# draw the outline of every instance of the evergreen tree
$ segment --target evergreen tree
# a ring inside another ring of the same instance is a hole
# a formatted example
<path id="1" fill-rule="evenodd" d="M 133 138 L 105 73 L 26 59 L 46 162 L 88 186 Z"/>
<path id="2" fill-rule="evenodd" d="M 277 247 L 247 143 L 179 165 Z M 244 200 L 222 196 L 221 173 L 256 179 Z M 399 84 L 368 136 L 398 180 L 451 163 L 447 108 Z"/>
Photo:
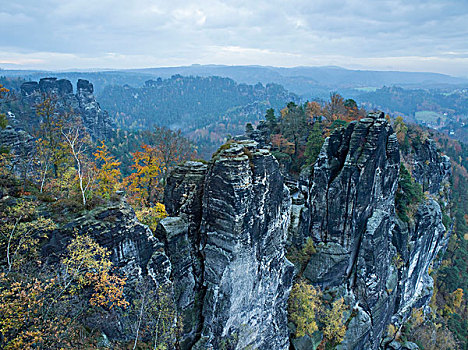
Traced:
<path id="1" fill-rule="evenodd" d="M 309 135 L 306 147 L 305 153 L 306 163 L 305 161 L 306 166 L 310 166 L 310 165 L 314 164 L 317 159 L 324 141 L 322 134 L 321 125 L 319 122 L 315 122 L 311 131 Z"/>

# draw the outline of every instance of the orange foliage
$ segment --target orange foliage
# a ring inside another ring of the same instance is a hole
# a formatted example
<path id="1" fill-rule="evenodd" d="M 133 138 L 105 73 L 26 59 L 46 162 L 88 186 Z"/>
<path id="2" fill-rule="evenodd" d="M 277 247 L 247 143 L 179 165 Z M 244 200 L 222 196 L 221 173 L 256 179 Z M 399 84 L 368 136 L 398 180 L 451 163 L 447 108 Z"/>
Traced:
<path id="1" fill-rule="evenodd" d="M 162 189 L 159 183 L 160 176 L 166 169 L 161 162 L 163 158 L 160 150 L 154 147 L 144 144 L 142 145 L 143 151 L 138 151 L 132 154 L 134 163 L 132 167 L 135 171 L 130 175 L 124 179 L 124 183 L 127 187 L 129 195 L 129 201 L 133 204 L 139 206 L 147 206 L 161 195 Z"/>
<path id="2" fill-rule="evenodd" d="M 290 154 L 294 154 L 294 143 L 290 142 L 280 134 L 274 134 L 272 135 L 271 136 L 271 142 L 273 146 L 274 147 L 278 148 L 278 150 L 284 153 Z"/>

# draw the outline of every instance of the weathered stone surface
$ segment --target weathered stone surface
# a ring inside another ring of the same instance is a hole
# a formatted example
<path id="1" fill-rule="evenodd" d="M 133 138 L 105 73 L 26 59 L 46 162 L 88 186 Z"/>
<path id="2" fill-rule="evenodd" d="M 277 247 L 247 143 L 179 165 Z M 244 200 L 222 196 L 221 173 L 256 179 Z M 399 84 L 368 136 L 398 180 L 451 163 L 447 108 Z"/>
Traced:
<path id="1" fill-rule="evenodd" d="M 126 275 L 130 282 L 148 274 L 147 266 L 154 254 L 163 249 L 163 244 L 154 237 L 150 229 L 138 221 L 133 210 L 125 201 L 121 200 L 112 206 L 100 208 L 91 211 L 87 214 L 72 221 L 60 229 L 55 231 L 50 240 L 43 248 L 43 254 L 48 256 L 63 252 L 73 236 L 75 232 L 81 234 L 88 234 L 102 246 L 108 249 L 111 253 L 110 257 L 115 266 L 119 268 L 119 273 Z M 169 282 L 171 267 L 169 260 L 158 257 L 160 264 L 158 271 L 154 272 L 154 277 L 156 284 L 164 284 Z"/>
<path id="2" fill-rule="evenodd" d="M 170 257 L 173 268 L 172 281 L 174 281 L 174 298 L 181 315 L 184 329 L 181 336 L 180 343 L 182 349 L 189 349 L 199 337 L 202 326 L 202 308 L 205 291 L 203 284 L 203 277 L 204 259 L 200 247 L 201 242 L 200 227 L 202 216 L 202 208 L 203 186 L 208 165 L 202 163 L 189 161 L 177 167 L 168 178 L 165 190 L 165 204 L 167 212 L 171 216 L 163 220 L 158 227 L 156 234 L 165 244 L 167 253 Z"/>
<path id="3" fill-rule="evenodd" d="M 188 348 L 191 341 L 198 339 L 193 349 L 215 348 L 244 349 L 248 347 L 259 349 L 285 349 L 289 347 L 286 304 L 292 282 L 293 266 L 286 260 L 284 247 L 286 240 L 291 200 L 276 161 L 266 149 L 261 149 L 255 141 L 240 140 L 223 147 L 208 167 L 198 163 L 188 163 L 176 169 L 168 180 L 165 201 L 169 213 L 178 217 L 169 217 L 162 221 L 157 236 L 165 237 L 166 251 L 173 264 L 174 283 L 180 287 L 176 295 L 180 309 L 186 312 L 186 320 L 190 314 L 196 323 L 185 329 L 195 335 L 183 344 Z M 198 315 L 200 329 L 196 332 L 197 321 L 194 315 Z M 195 257 L 199 257 L 199 264 L 193 264 Z M 202 303 L 196 304 L 197 297 L 202 298 Z M 175 276 L 184 282 L 177 282 Z"/>
<path id="4" fill-rule="evenodd" d="M 256 148 L 256 143 L 235 143 L 229 148 L 221 152 L 211 165 L 206 178 L 203 204 L 204 208 L 202 224 L 202 231 L 206 236 L 204 277 L 207 288 L 203 312 L 204 320 L 203 335 L 214 348 L 219 348 L 223 338 L 231 337 L 236 349 L 243 349 L 249 346 L 258 349 L 287 349 L 289 345 L 287 331 L 286 303 L 291 284 L 292 266 L 284 257 L 284 246 L 286 239 L 290 205 L 289 191 L 283 186 L 283 180 L 276 161 L 270 153 Z"/>
<path id="5" fill-rule="evenodd" d="M 44 96 L 51 97 L 55 102 L 58 110 L 70 112 L 71 109 L 82 118 L 84 126 L 87 128 L 91 135 L 97 139 L 101 139 L 107 137 L 111 132 L 113 128 L 113 123 L 107 113 L 101 109 L 93 94 L 93 86 L 89 81 L 80 79 L 78 81 L 76 94 L 73 94 L 73 87 L 70 81 L 65 79 L 49 78 L 43 78 L 38 82 L 27 82 L 22 84 L 21 89 L 21 96 L 34 109 L 37 104 L 43 101 Z"/>
<path id="6" fill-rule="evenodd" d="M 166 291 L 172 292 L 172 284 L 170 280 L 172 268 L 171 263 L 164 251 L 164 244 L 155 237 L 149 228 L 138 221 L 132 208 L 123 199 L 111 205 L 93 210 L 81 217 L 72 220 L 64 226 L 57 229 L 50 235 L 48 241 L 42 246 L 42 253 L 52 264 L 56 263 L 58 268 L 60 268 L 59 262 L 71 241 L 76 234 L 87 234 L 100 245 L 106 248 L 111 252 L 110 259 L 116 268 L 115 273 L 126 278 L 124 293 L 125 299 L 131 303 L 145 292 L 141 290 L 142 286 L 156 291 L 160 286 Z M 102 318 L 96 317 L 85 318 L 83 322 L 89 327 L 99 329 L 111 340 L 128 341 L 135 336 L 131 317 L 118 309 L 112 309 L 106 316 L 109 322 L 103 322 Z"/>
<path id="7" fill-rule="evenodd" d="M 412 175 L 416 182 L 421 184 L 425 193 L 427 191 L 431 194 L 437 195 L 444 184 L 448 183 L 451 172 L 451 166 L 449 157 L 440 154 L 437 149 L 435 142 L 430 139 L 426 139 L 422 144 L 413 143 L 413 153 L 408 156 L 408 161 L 412 167 Z"/>
<path id="8" fill-rule="evenodd" d="M 401 273 L 400 282 L 400 291 L 397 304 L 396 314 L 401 320 L 408 316 L 411 312 L 412 308 L 418 308 L 427 305 L 432 295 L 433 283 L 432 277 L 429 276 L 428 271 L 440 250 L 445 248 L 449 237 L 449 233 L 442 223 L 442 213 L 439 204 L 433 199 L 429 199 L 423 203 L 419 207 L 415 217 L 415 224 L 414 228 L 409 228 L 410 233 L 405 243 L 402 247 L 397 247 L 401 250 L 406 250 L 407 259 L 405 259 L 405 266 Z"/>
<path id="9" fill-rule="evenodd" d="M 439 251 L 445 246 L 447 237 L 443 226 L 440 208 L 435 199 L 428 199 L 421 204 L 411 226 L 398 221 L 394 208 L 395 194 L 398 184 L 400 157 L 396 136 L 382 114 L 376 113 L 334 132 L 325 142 L 307 184 L 300 187 L 309 188 L 308 199 L 299 223 L 303 228 L 298 228 L 290 239 L 298 241 L 296 236 L 313 237 L 318 251 L 310 259 L 303 274 L 313 284 L 322 288 L 331 288 L 344 297 L 348 305 L 352 306 L 354 316 L 350 321 L 346 336 L 339 349 L 378 349 L 389 322 L 399 323 L 407 318 L 412 308 L 426 305 L 432 294 L 432 280 L 426 272 Z M 405 162 L 411 164 L 415 179 L 433 196 L 438 196 L 450 173 L 449 160 L 438 153 L 432 140 L 426 140 Z"/>
<path id="10" fill-rule="evenodd" d="M 391 243 L 391 231 L 393 226 L 394 204 L 394 196 L 397 186 L 400 157 L 396 138 L 391 127 L 382 115 L 374 114 L 335 132 L 326 140 L 310 177 L 311 184 L 308 199 L 309 216 L 308 220 L 309 234 L 317 244 L 317 254 L 313 255 L 303 275 L 320 288 L 346 286 L 350 294 L 348 302 L 359 304 L 356 320 L 370 320 L 360 326 L 349 328 L 344 347 L 348 349 L 369 348 L 376 348 L 393 310 L 394 293 L 387 292 L 387 286 L 392 275 L 391 259 L 395 251 Z"/>
<path id="11" fill-rule="evenodd" d="M 8 150 L 11 157 L 11 171 L 19 177 L 24 175 L 30 173 L 34 166 L 33 159 L 36 151 L 34 138 L 22 128 L 17 125 L 16 119 L 15 115 L 10 112 L 9 111 L 7 116 L 9 124 L 5 129 L 0 129 L 0 146 Z"/>

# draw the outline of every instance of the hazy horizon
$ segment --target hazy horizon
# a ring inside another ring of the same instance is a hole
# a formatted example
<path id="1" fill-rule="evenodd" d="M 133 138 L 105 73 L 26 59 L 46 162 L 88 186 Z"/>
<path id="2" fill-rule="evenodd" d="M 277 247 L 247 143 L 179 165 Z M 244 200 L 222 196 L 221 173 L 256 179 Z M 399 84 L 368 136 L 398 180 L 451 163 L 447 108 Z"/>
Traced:
<path id="1" fill-rule="evenodd" d="M 444 73 L 429 71 L 394 70 L 390 69 L 379 69 L 365 68 L 355 69 L 338 66 L 330 65 L 304 66 L 294 66 L 288 67 L 282 66 L 250 65 L 204 64 L 198 64 L 194 63 L 194 64 L 175 66 L 150 66 L 146 67 L 124 68 L 93 67 L 87 68 L 73 68 L 73 67 L 66 69 L 37 69 L 33 68 L 1 67 L 0 65 L 0 71 L 22 71 L 60 73 L 70 73 L 75 72 L 79 73 L 81 72 L 85 73 L 100 72 L 125 71 L 137 71 L 155 69 L 173 68 L 171 69 L 190 67 L 203 66 L 210 67 L 208 66 L 229 67 L 251 67 L 274 68 L 284 68 L 288 69 L 301 68 L 333 68 L 354 71 L 367 71 L 404 73 L 441 74 L 456 78 L 468 78 L 468 75 L 465 76 L 448 74 Z"/>
<path id="2" fill-rule="evenodd" d="M 253 65 L 283 67 L 312 66 L 337 66 L 349 69 L 439 73 L 468 78 L 468 3 L 460 0 L 438 1 L 423 1 L 319 0 L 312 3 L 302 0 L 288 2 L 263 0 L 255 2 L 240 0 L 227 1 L 213 0 L 185 1 L 176 0 L 171 2 L 143 0 L 129 2 L 104 0 L 93 3 L 83 0 L 64 1 L 48 0 L 39 3 L 32 0 L 25 0 L 20 3 L 10 2 L 3 4 L 0 13 L 0 68 L 61 71 L 80 70 L 111 70 L 217 64 L 238 66 Z"/>

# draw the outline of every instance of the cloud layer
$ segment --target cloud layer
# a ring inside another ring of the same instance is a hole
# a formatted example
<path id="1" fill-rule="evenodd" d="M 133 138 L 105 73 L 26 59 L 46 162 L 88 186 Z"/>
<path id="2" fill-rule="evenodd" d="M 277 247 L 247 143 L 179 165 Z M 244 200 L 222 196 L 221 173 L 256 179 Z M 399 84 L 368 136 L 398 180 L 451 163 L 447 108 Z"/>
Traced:
<path id="1" fill-rule="evenodd" d="M 82 68 L 127 68 L 182 65 L 195 63 L 246 64 L 285 66 L 310 65 L 339 65 L 351 68 L 431 71 L 468 76 L 468 2 L 464 0 L 346 0 L 270 0 L 266 1 L 226 0 L 169 1 L 151 0 L 114 1 L 108 0 L 91 1 L 87 0 L 23 0 L 3 3 L 0 9 L 0 67 L 55 69 Z"/>

